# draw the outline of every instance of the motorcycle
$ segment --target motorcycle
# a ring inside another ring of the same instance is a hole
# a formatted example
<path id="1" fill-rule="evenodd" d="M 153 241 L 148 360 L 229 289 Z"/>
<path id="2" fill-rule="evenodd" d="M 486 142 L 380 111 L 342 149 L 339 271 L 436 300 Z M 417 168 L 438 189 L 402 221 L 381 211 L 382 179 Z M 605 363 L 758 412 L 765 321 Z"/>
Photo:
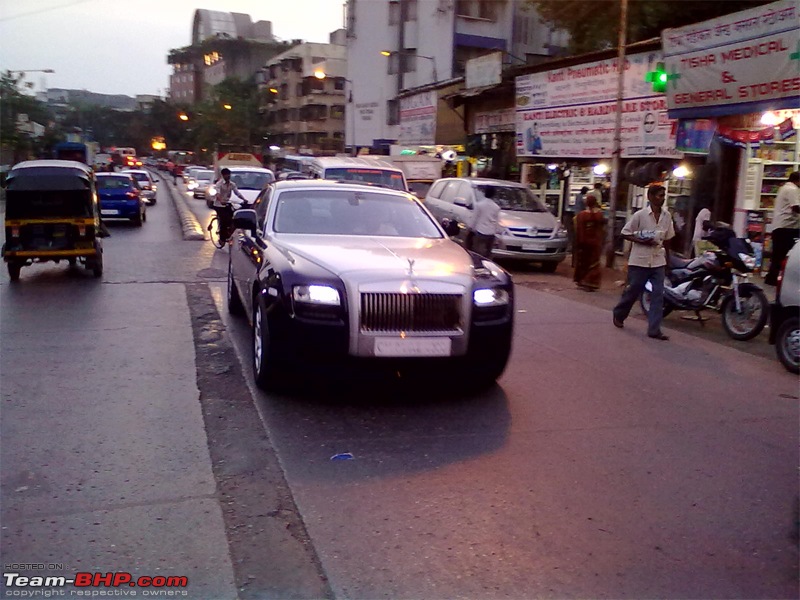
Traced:
<path id="1" fill-rule="evenodd" d="M 721 313 L 723 329 L 734 339 L 743 341 L 755 338 L 764 328 L 768 320 L 769 301 L 761 288 L 746 280 L 756 268 L 755 252 L 749 240 L 737 237 L 729 227 L 719 226 L 711 230 L 704 238 L 714 244 L 718 249 L 707 251 L 693 260 L 670 256 L 670 264 L 664 284 L 664 317 L 674 310 L 694 312 L 702 326 L 704 320 L 699 313 L 703 310 L 712 310 Z M 653 286 L 648 282 L 640 299 L 641 308 L 647 313 Z"/>

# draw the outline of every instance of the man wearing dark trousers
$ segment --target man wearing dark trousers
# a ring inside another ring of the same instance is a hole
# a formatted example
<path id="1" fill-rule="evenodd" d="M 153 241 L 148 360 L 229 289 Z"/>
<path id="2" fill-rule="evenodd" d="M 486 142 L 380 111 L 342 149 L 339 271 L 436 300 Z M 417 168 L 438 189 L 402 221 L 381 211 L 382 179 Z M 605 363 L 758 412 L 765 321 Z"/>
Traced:
<path id="1" fill-rule="evenodd" d="M 777 279 L 782 263 L 795 242 L 800 236 L 800 186 L 800 171 L 794 171 L 789 176 L 787 181 L 778 191 L 775 201 L 772 219 L 772 253 L 770 267 L 767 275 L 764 280 L 765 284 L 773 286 L 777 284 Z"/>
<path id="2" fill-rule="evenodd" d="M 647 189 L 648 206 L 636 212 L 620 231 L 622 238 L 633 243 L 628 261 L 628 276 L 626 286 L 618 303 L 613 310 L 613 324 L 621 329 L 634 304 L 642 293 L 649 280 L 652 285 L 651 301 L 648 314 L 648 337 L 664 341 L 670 339 L 661 330 L 665 273 L 668 256 L 668 243 L 675 235 L 673 221 L 668 211 L 662 209 L 667 195 L 665 188 L 660 185 L 652 185 Z"/>

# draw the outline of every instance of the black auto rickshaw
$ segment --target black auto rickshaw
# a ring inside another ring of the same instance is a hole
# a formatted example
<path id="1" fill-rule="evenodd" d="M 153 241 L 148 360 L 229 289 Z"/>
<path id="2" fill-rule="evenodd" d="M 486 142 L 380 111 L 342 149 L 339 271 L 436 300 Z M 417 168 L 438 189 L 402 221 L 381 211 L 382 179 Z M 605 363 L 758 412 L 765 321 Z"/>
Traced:
<path id="1" fill-rule="evenodd" d="M 79 261 L 98 278 L 103 272 L 102 238 L 106 235 L 100 217 L 93 172 L 89 167 L 76 161 L 56 160 L 36 160 L 17 163 L 8 173 L 4 186 L 6 190 L 5 241 L 2 247 L 2 256 L 7 265 L 9 276 L 12 281 L 18 280 L 21 268 L 32 263 L 65 260 L 72 266 Z"/>

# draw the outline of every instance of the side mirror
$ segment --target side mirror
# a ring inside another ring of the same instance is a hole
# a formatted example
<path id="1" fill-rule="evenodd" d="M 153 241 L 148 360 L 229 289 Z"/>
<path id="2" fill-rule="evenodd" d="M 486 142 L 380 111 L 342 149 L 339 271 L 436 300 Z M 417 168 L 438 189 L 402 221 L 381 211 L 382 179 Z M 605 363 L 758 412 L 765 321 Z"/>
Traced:
<path id="1" fill-rule="evenodd" d="M 471 210 L 473 209 L 472 203 L 462 197 L 456 197 L 454 200 L 454 204 L 468 209 Z"/>
<path id="2" fill-rule="evenodd" d="M 457 221 L 449 219 L 443 219 L 441 224 L 446 234 L 451 237 L 458 236 L 460 229 Z"/>
<path id="3" fill-rule="evenodd" d="M 258 229 L 258 225 L 256 211 L 253 209 L 239 209 L 234 212 L 233 217 L 233 228 L 246 230 L 250 231 L 253 237 L 257 237 Z"/>

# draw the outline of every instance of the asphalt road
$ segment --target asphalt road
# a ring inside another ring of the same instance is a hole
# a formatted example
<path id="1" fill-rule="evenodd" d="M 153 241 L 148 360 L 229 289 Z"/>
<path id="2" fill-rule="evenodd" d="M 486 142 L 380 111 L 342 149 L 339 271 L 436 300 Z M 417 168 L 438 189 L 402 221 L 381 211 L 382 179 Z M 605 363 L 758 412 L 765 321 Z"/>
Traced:
<path id="1" fill-rule="evenodd" d="M 181 240 L 181 224 L 164 189 L 142 230 L 116 225 L 106 243 L 106 273 L 101 281 L 57 264 L 24 269 L 17 285 L 0 278 L 0 368 L 3 402 L 0 424 L 1 555 L 4 563 L 63 563 L 60 573 L 126 571 L 141 575 L 188 575 L 190 598 L 785 598 L 797 596 L 798 380 L 779 365 L 763 337 L 753 341 L 766 349 L 764 356 L 684 328 L 668 319 L 669 343 L 647 339 L 642 318 L 631 318 L 623 331 L 612 327 L 608 310 L 617 290 L 590 295 L 574 290 L 563 273 L 518 272 L 516 333 L 512 360 L 498 385 L 481 395 L 449 396 L 427 390 L 364 389 L 333 385 L 287 396 L 269 396 L 253 388 L 249 368 L 249 330 L 245 320 L 229 318 L 223 302 L 227 254 L 205 242 Z M 203 201 L 190 204 L 202 220 L 209 216 Z"/>

